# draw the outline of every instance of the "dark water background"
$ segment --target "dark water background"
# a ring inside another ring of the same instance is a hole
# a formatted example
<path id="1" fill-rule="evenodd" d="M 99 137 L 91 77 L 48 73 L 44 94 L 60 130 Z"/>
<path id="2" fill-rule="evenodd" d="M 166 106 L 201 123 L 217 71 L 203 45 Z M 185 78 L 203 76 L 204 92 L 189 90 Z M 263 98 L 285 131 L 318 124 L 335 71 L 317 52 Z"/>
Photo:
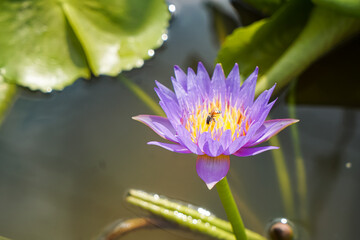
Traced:
<path id="1" fill-rule="evenodd" d="M 136 217 L 139 213 L 122 201 L 128 188 L 135 188 L 161 194 L 203 206 L 224 219 L 225 215 L 216 191 L 208 191 L 205 185 L 196 174 L 195 165 L 196 156 L 176 154 L 154 146 L 145 145 L 147 141 L 160 139 L 149 128 L 132 120 L 131 116 L 142 114 L 151 114 L 150 110 L 119 81 L 111 78 L 102 77 L 89 80 L 80 80 L 63 91 L 49 94 L 36 93 L 23 89 L 19 92 L 17 100 L 0 129 L 0 234 L 15 240 L 88 240 L 100 233 L 105 226 L 119 218 Z M 360 117 L 359 104 L 356 100 L 359 78 L 358 74 L 360 42 L 358 37 L 316 63 L 300 77 L 298 96 L 297 117 L 301 120 L 298 124 L 302 154 L 306 165 L 309 203 L 308 220 L 294 216 L 289 218 L 299 227 L 301 239 L 317 239 L 332 240 L 357 239 L 360 234 L 359 224 L 360 206 L 360 143 Z M 125 74 L 155 99 L 157 98 L 153 90 L 155 78 L 169 87 L 174 64 L 184 68 L 195 66 L 201 59 L 209 71 L 213 71 L 213 64 L 219 45 L 214 26 L 214 9 L 201 1 L 174 1 L 177 10 L 169 29 L 168 40 L 142 68 Z M 263 233 L 268 222 L 277 217 L 286 217 L 271 153 L 265 153 L 251 158 L 231 157 L 231 168 L 228 179 L 239 203 L 246 227 Z M 191 235 L 160 230 L 144 230 L 129 235 L 123 239 L 191 239 Z M 279 135 L 293 185 L 295 188 L 294 153 L 289 128 Z M 288 118 L 287 92 L 285 90 L 280 97 L 271 114 L 273 118 Z M 333 76 L 332 71 L 343 71 L 345 75 L 328 84 L 333 88 L 319 89 L 316 81 L 325 82 Z M 222 1 L 220 10 L 233 16 L 226 1 Z M 350 93 L 340 89 L 349 89 Z"/>

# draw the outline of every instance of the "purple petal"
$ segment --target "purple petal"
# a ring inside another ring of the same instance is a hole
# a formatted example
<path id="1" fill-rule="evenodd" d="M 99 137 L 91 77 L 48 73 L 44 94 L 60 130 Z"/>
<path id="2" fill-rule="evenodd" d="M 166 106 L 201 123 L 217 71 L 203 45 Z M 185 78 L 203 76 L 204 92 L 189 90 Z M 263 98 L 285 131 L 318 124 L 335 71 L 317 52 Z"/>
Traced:
<path id="1" fill-rule="evenodd" d="M 227 95 L 228 99 L 235 97 L 235 96 L 239 96 L 240 86 L 240 77 L 239 70 L 237 62 L 226 79 L 225 84 L 226 82 Z"/>
<path id="2" fill-rule="evenodd" d="M 170 122 L 174 122 L 176 123 L 180 122 L 180 115 L 181 111 L 178 102 L 172 99 L 157 88 L 154 88 L 155 92 L 156 92 L 160 99 L 160 101 L 159 103 L 162 108 L 170 121 Z"/>
<path id="3" fill-rule="evenodd" d="M 224 104 L 224 100 L 226 88 L 225 81 L 225 77 L 221 64 L 217 64 L 216 66 L 212 77 L 211 86 L 212 91 L 210 91 L 210 99 L 217 99 L 221 100 L 221 103 Z"/>
<path id="4" fill-rule="evenodd" d="M 232 142 L 232 137 L 231 130 L 229 129 L 227 130 L 221 135 L 220 142 L 223 148 L 223 149 L 227 149 Z"/>
<path id="5" fill-rule="evenodd" d="M 204 66 L 201 62 L 199 62 L 197 72 L 197 76 L 196 78 L 199 85 L 200 92 L 204 99 L 208 98 L 210 86 L 211 82 L 210 83 L 210 78 L 207 71 Z"/>
<path id="6" fill-rule="evenodd" d="M 167 150 L 178 153 L 193 153 L 190 150 L 185 147 L 181 145 L 175 144 L 164 143 L 155 141 L 148 142 L 149 145 L 154 145 L 159 146 Z"/>
<path id="7" fill-rule="evenodd" d="M 186 128 L 182 125 L 178 125 L 175 129 L 178 135 L 177 136 L 177 143 L 178 141 L 181 145 L 185 146 L 191 151 L 195 154 L 199 155 L 203 154 L 199 147 L 193 142 L 190 134 Z"/>
<path id="8" fill-rule="evenodd" d="M 223 155 L 216 157 L 210 157 L 206 155 L 199 155 L 196 162 L 196 169 L 199 176 L 206 184 L 209 190 L 213 188 L 215 184 L 225 177 L 229 169 L 230 165 L 230 157 L 225 155 Z"/>
<path id="9" fill-rule="evenodd" d="M 175 93 L 159 82 L 157 81 L 155 81 L 156 84 L 159 90 L 160 91 L 161 91 L 163 95 L 170 99 L 171 99 L 176 102 L 177 102 L 177 99 Z"/>
<path id="10" fill-rule="evenodd" d="M 188 96 L 188 101 L 190 101 L 191 102 L 190 107 L 191 111 L 195 111 L 195 109 L 198 104 L 195 104 L 199 102 L 198 99 L 200 99 L 199 88 L 198 84 L 196 81 L 196 75 L 192 69 L 190 67 L 188 70 L 187 94 Z"/>
<path id="11" fill-rule="evenodd" d="M 177 142 L 175 135 L 176 135 L 175 129 L 173 127 L 168 119 L 163 117 L 150 115 L 138 115 L 140 116 L 131 117 L 135 120 L 139 121 L 143 123 L 149 127 L 161 137 L 168 140 L 175 142 Z"/>
<path id="12" fill-rule="evenodd" d="M 275 135 L 288 126 L 295 123 L 299 121 L 300 120 L 294 119 L 272 119 L 274 120 L 269 120 L 264 122 L 264 123 L 258 130 L 256 134 L 247 142 L 245 146 L 248 147 L 254 146 L 266 141 Z"/>
<path id="13" fill-rule="evenodd" d="M 279 147 L 273 146 L 266 146 L 262 147 L 257 147 L 249 148 L 243 147 L 239 150 L 237 152 L 233 153 L 233 155 L 241 157 L 251 156 L 256 155 L 265 151 L 276 149 L 280 148 Z"/>
<path id="14" fill-rule="evenodd" d="M 174 66 L 174 70 L 176 79 L 176 83 L 177 82 L 181 85 L 183 89 L 187 89 L 187 76 L 179 66 Z"/>
<path id="15" fill-rule="evenodd" d="M 224 149 L 220 143 L 219 141 L 215 140 L 210 137 L 208 139 L 207 137 L 207 141 L 204 145 L 203 149 L 205 154 L 210 156 L 212 157 L 216 157 L 224 153 Z"/>
<path id="16" fill-rule="evenodd" d="M 241 136 L 237 138 L 233 141 L 231 143 L 227 149 L 225 150 L 224 154 L 229 155 L 233 154 L 235 152 L 239 149 L 244 145 L 244 143 L 246 136 Z"/>
<path id="17" fill-rule="evenodd" d="M 228 149 L 223 153 L 229 155 L 233 154 L 246 144 L 249 140 L 253 136 L 260 126 L 260 124 L 256 122 L 251 124 L 250 123 L 249 129 L 246 134 L 245 136 L 241 136 L 237 138 L 230 144 Z M 246 126 L 243 126 L 243 130 L 245 127 Z M 239 131 L 243 131 L 242 129 Z"/>
<path id="18" fill-rule="evenodd" d="M 268 108 L 268 104 L 270 98 L 273 91 L 275 87 L 275 84 L 272 88 L 261 93 L 252 106 L 249 113 L 248 117 L 253 120 L 257 120 L 256 121 L 261 118 L 262 115 L 263 117 L 264 110 L 266 110 L 268 109 L 267 113 L 270 111 L 271 108 Z M 263 120 L 264 121 L 267 115 L 267 114 Z"/>
<path id="19" fill-rule="evenodd" d="M 245 109 L 253 104 L 255 93 L 255 88 L 258 75 L 258 67 L 256 67 L 253 73 L 248 77 L 240 88 L 240 91 L 239 96 L 241 96 L 241 102 L 240 107 L 243 109 Z"/>
<path id="20" fill-rule="evenodd" d="M 171 77 L 171 78 L 178 102 L 181 109 L 187 109 L 188 101 L 187 95 L 186 91 L 180 83 L 175 80 L 175 78 Z"/>
<path id="21" fill-rule="evenodd" d="M 198 139 L 198 143 L 197 141 L 198 146 L 203 153 L 205 153 L 204 149 L 204 145 L 206 144 L 208 138 L 212 137 L 211 136 L 209 132 L 204 132 L 202 133 L 201 133 Z"/>

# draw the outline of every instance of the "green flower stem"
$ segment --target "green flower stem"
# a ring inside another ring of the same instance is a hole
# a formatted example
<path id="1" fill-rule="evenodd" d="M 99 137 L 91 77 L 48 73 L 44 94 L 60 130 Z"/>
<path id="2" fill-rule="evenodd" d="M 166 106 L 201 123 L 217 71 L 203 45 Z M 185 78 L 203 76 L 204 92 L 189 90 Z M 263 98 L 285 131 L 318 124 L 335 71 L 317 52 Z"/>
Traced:
<path id="1" fill-rule="evenodd" d="M 232 194 L 226 177 L 225 177 L 220 181 L 216 184 L 216 186 L 217 190 L 222 203 L 228 218 L 232 226 L 234 234 L 235 235 L 237 240 L 246 240 L 247 238 L 244 225 L 239 212 L 236 204 Z"/>
<path id="2" fill-rule="evenodd" d="M 294 202 L 291 187 L 291 183 L 287 168 L 284 157 L 282 150 L 281 152 L 281 147 L 277 150 L 271 151 L 273 156 L 276 172 L 280 189 L 282 196 L 283 202 L 285 207 L 285 211 L 288 216 L 295 216 L 294 207 Z M 273 136 L 269 141 L 269 145 L 276 146 L 280 146 L 280 143 L 278 139 L 278 136 Z"/>
<path id="3" fill-rule="evenodd" d="M 122 75 L 119 75 L 118 78 L 124 85 L 148 107 L 156 114 L 160 116 L 164 116 L 164 113 L 157 103 L 145 92 L 138 86 L 133 82 L 127 78 Z"/>
<path id="4" fill-rule="evenodd" d="M 196 232 L 220 239 L 227 240 L 235 240 L 235 237 L 231 230 L 230 223 L 227 222 L 212 215 L 209 216 L 201 214 L 193 208 L 177 202 L 172 201 L 162 196 L 151 194 L 137 190 L 130 190 L 129 194 L 126 198 L 126 201 L 134 205 L 151 212 L 153 214 L 161 217 L 169 221 L 179 224 L 179 225 L 190 229 Z M 246 230 L 246 234 L 249 240 L 265 240 L 265 238 L 258 234 L 249 230 Z M 222 229 L 228 224 L 227 230 Z"/>
<path id="5" fill-rule="evenodd" d="M 307 219 L 307 196 L 306 175 L 305 164 L 301 152 L 299 140 L 299 135 L 298 126 L 299 125 L 295 124 L 290 127 L 291 133 L 294 146 L 295 160 L 296 169 L 297 183 L 297 192 L 300 199 L 299 210 L 300 208 L 300 215 L 302 219 Z M 294 80 L 291 85 L 291 89 L 289 97 L 289 117 L 296 119 L 295 104 L 295 92 L 297 80 Z"/>

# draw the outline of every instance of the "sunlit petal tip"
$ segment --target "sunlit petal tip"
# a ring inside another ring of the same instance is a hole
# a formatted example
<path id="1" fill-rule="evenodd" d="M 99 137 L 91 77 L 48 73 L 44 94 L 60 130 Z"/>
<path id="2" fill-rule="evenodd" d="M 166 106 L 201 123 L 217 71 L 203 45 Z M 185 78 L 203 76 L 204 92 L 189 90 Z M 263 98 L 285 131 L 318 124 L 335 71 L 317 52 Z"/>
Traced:
<path id="1" fill-rule="evenodd" d="M 202 62 L 198 62 L 198 69 L 197 67 L 198 72 L 201 71 L 206 73 L 207 74 L 206 68 L 205 67 Z"/>
<path id="2" fill-rule="evenodd" d="M 138 115 L 131 118 L 142 123 L 148 126 L 149 127 L 161 137 L 168 140 L 175 142 L 177 142 L 175 135 L 176 135 L 175 129 L 173 127 L 168 119 L 164 117 L 159 116 L 147 115 Z"/>
<path id="3" fill-rule="evenodd" d="M 242 157 L 253 156 L 259 154 L 266 151 L 271 150 L 279 149 L 279 147 L 275 146 L 266 146 L 262 147 L 256 147 L 248 148 L 244 147 L 239 150 L 233 154 L 236 156 Z"/>
<path id="4" fill-rule="evenodd" d="M 215 186 L 218 181 L 216 182 L 207 183 L 206 185 L 210 191 L 214 186 Z"/>
<path id="5" fill-rule="evenodd" d="M 227 155 L 223 155 L 216 157 L 212 157 L 205 155 L 199 155 L 196 162 L 196 169 L 199 176 L 205 183 L 209 189 L 212 189 L 216 183 L 223 179 L 227 174 L 230 166 L 230 157 Z"/>
<path id="6" fill-rule="evenodd" d="M 158 146 L 170 151 L 178 153 L 193 153 L 190 150 L 185 147 L 181 145 L 177 144 L 164 143 L 155 141 L 151 141 L 147 143 L 149 145 L 153 145 Z"/>

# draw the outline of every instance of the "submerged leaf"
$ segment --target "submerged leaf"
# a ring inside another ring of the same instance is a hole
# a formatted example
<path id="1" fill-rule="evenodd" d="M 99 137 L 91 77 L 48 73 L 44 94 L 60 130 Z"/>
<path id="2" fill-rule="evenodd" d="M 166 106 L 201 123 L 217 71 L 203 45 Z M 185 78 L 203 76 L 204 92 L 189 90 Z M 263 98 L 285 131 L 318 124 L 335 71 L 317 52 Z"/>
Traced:
<path id="1" fill-rule="evenodd" d="M 19 1 L 4 0 L 0 2 L 0 74 L 4 76 L 7 81 L 29 87 L 34 90 L 38 89 L 43 91 L 60 90 L 74 82 L 78 78 L 82 77 L 89 78 L 91 70 L 95 75 L 103 74 L 115 75 L 124 70 L 128 70 L 134 67 L 140 67 L 145 59 L 149 58 L 148 50 L 160 46 L 162 42 L 161 36 L 166 30 L 169 18 L 165 2 L 161 0 L 136 0 L 102 1 L 98 0 L 74 1 L 61 0 L 55 1 L 36 0 L 32 1 L 23 0 Z"/>

